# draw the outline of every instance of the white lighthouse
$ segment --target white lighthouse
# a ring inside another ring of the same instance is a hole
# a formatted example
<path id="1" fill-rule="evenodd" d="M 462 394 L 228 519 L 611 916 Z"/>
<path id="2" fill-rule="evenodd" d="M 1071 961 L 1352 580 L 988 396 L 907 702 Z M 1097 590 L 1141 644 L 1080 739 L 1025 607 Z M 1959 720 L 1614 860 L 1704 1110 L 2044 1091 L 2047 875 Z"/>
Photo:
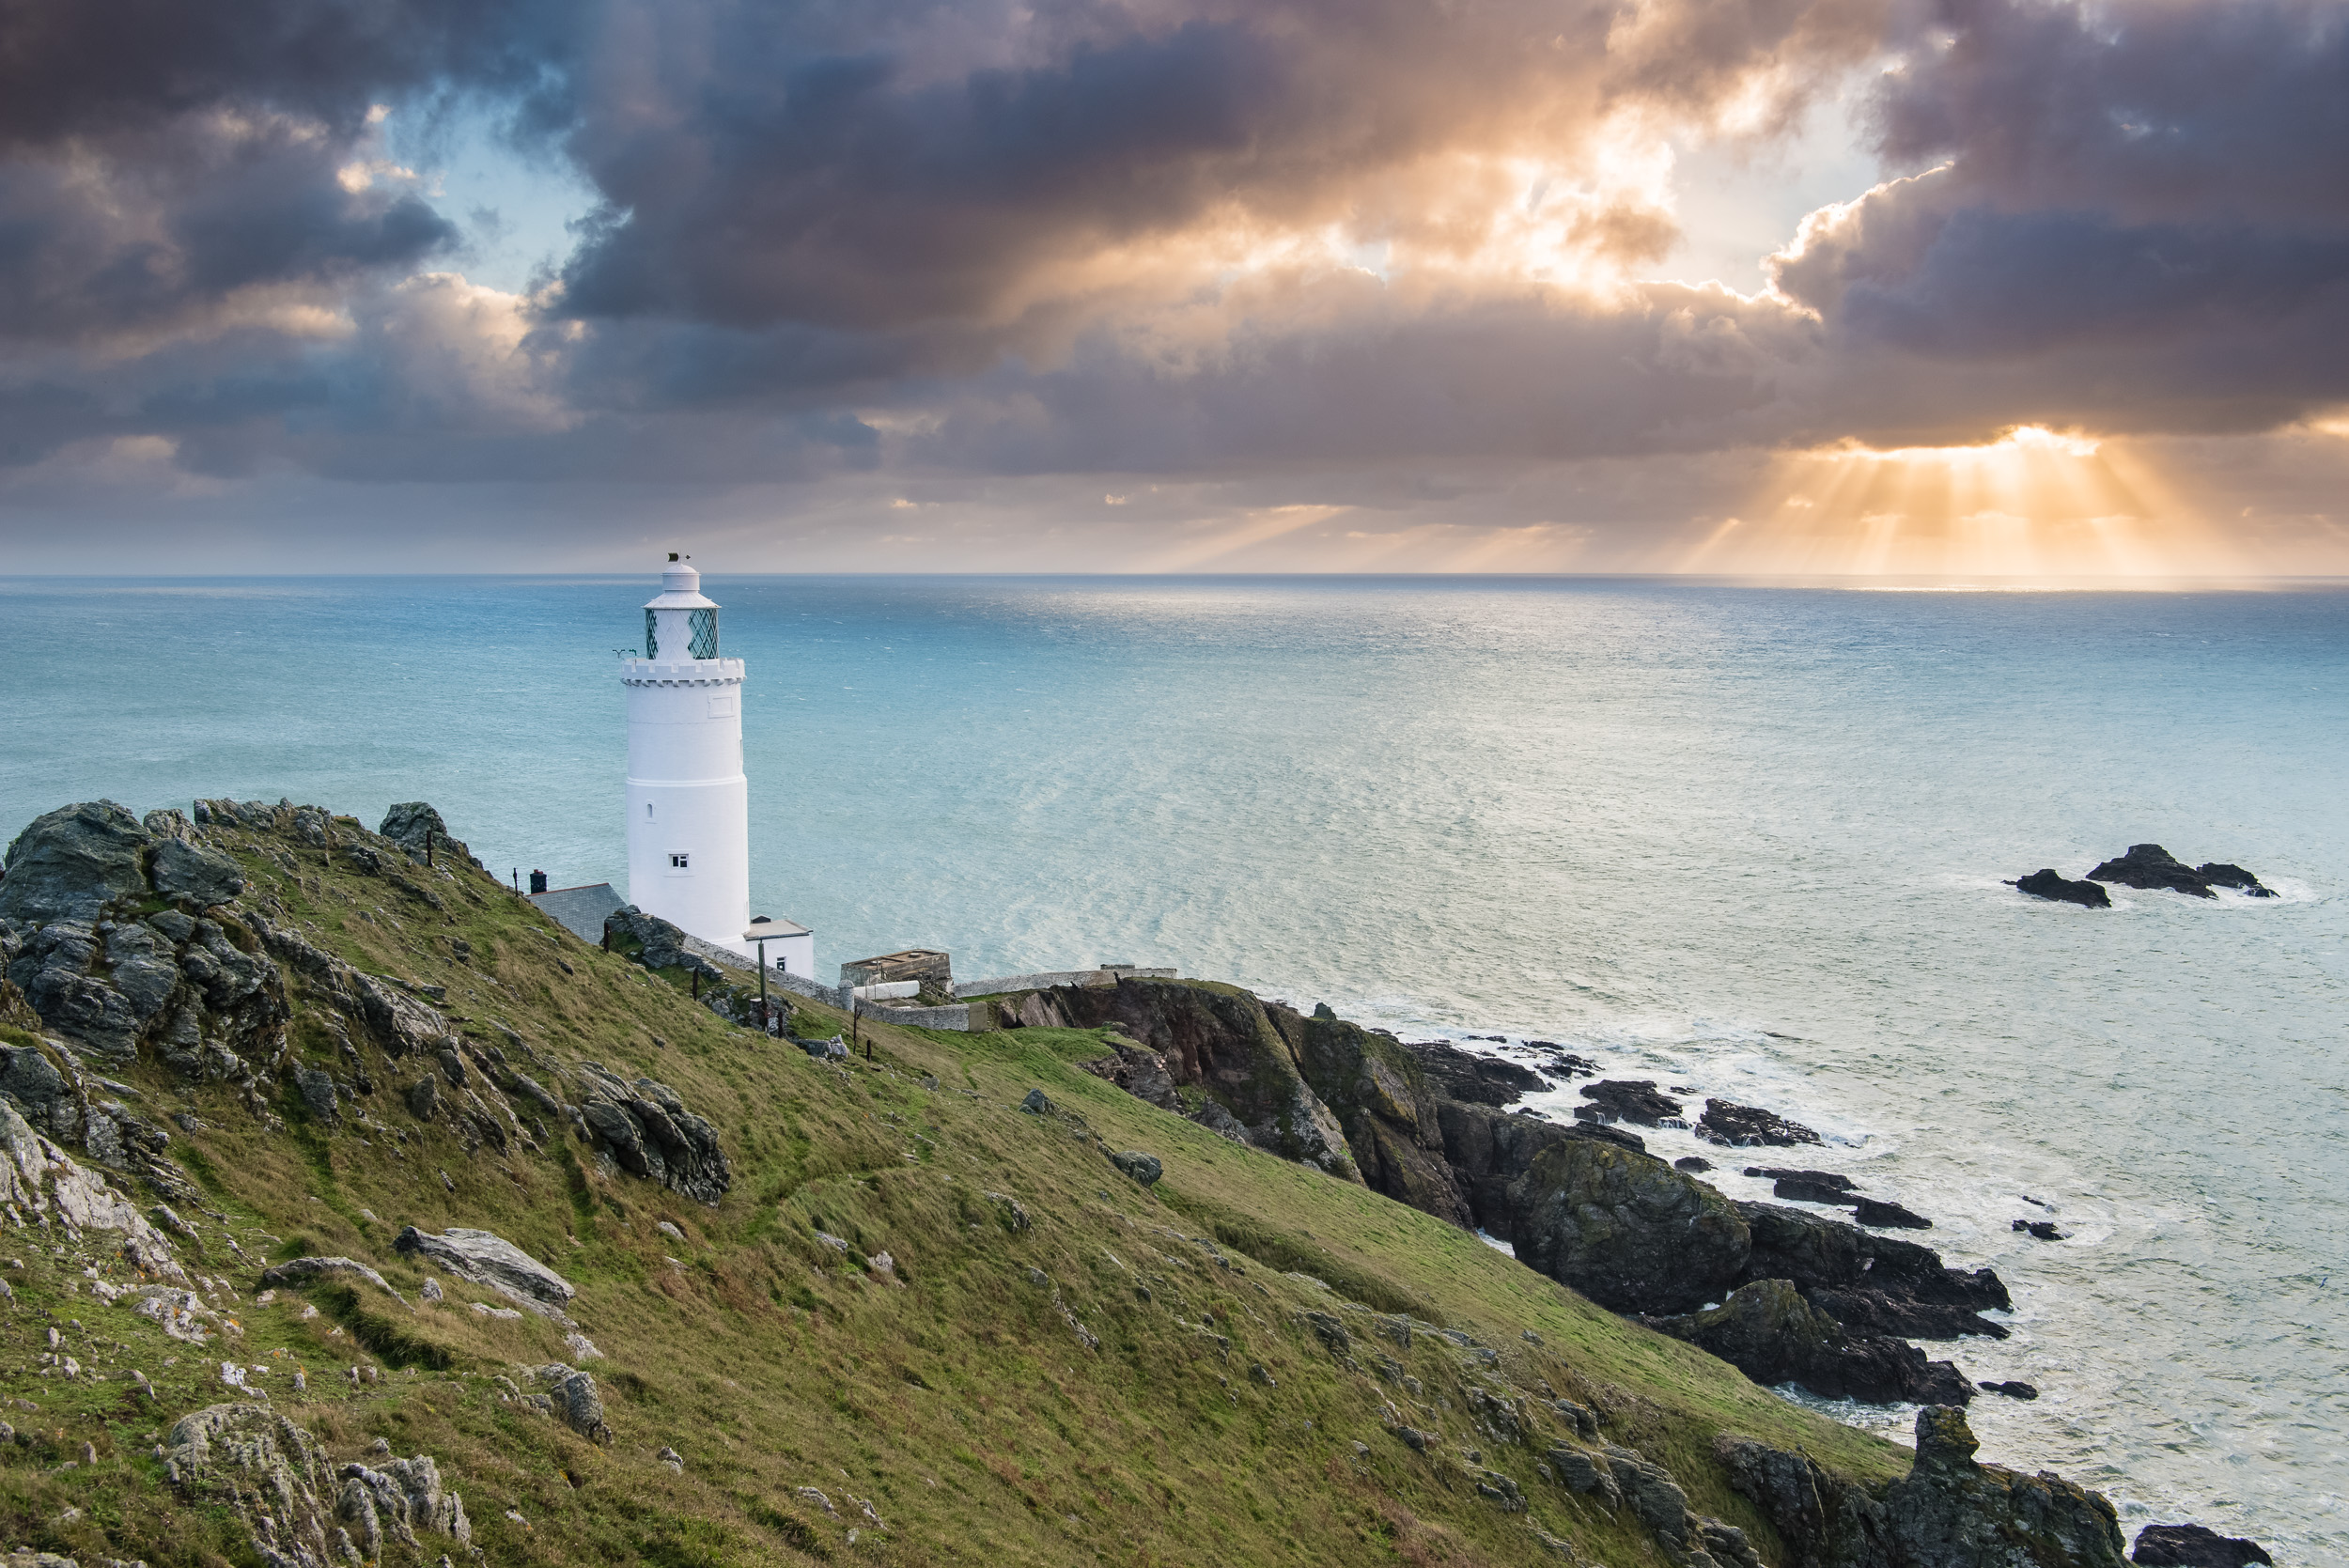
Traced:
<path id="1" fill-rule="evenodd" d="M 630 899 L 637 907 L 708 941 L 740 952 L 748 915 L 747 781 L 743 770 L 740 719 L 743 662 L 719 658 L 718 606 L 699 592 L 699 571 L 671 553 L 659 595 L 646 604 L 644 658 L 625 660 L 620 675 L 628 693 L 629 737 L 627 795 Z"/>

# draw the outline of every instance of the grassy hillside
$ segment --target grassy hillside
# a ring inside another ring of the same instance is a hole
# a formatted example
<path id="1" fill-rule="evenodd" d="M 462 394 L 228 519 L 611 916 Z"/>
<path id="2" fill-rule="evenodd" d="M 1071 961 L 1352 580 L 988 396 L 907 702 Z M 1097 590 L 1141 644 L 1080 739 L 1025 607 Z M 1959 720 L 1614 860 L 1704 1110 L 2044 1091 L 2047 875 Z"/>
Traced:
<path id="1" fill-rule="evenodd" d="M 733 1183 L 715 1209 L 599 1164 L 579 1136 L 551 1124 L 544 1147 L 468 1145 L 447 1118 L 413 1118 L 401 1093 L 425 1064 L 350 1030 L 372 1089 L 330 1124 L 310 1113 L 287 1069 L 257 1103 L 227 1083 L 192 1088 L 145 1058 L 115 1079 L 204 1193 L 180 1255 L 224 1319 L 219 1337 L 198 1347 L 92 1292 L 135 1281 L 101 1237 L 19 1229 L 0 1248 L 14 1303 L 0 1313 L 0 1389 L 18 1441 L 0 1447 L 0 1545 L 161 1563 L 259 1560 L 235 1510 L 183 1506 L 158 1449 L 180 1414 L 244 1395 L 222 1383 L 222 1359 L 269 1369 L 248 1380 L 342 1461 L 388 1447 L 435 1457 L 490 1562 L 1472 1563 L 1563 1560 L 1545 1535 L 1613 1568 L 1669 1560 L 1646 1526 L 1541 1477 L 1550 1444 L 1591 1445 L 1549 1400 L 1596 1406 L 1605 1436 L 1672 1469 L 1696 1509 L 1744 1528 L 1766 1562 L 1781 1561 L 1776 1537 L 1715 1468 L 1713 1436 L 1738 1430 L 1869 1481 L 1906 1471 L 1907 1453 L 1786 1405 L 1710 1357 L 1600 1311 L 1453 1227 L 1345 1182 L 1235 1144 L 1122 1094 L 1075 1065 L 1107 1049 L 1092 1031 L 937 1034 L 865 1024 L 873 1059 L 831 1065 L 720 1020 L 667 978 L 578 940 L 474 868 L 370 876 L 262 830 L 210 831 L 246 869 L 245 907 L 367 973 L 446 991 L 439 1006 L 468 1037 L 548 1081 L 581 1061 L 664 1082 L 720 1131 Z M 409 1225 L 493 1230 L 578 1286 L 569 1312 L 602 1358 L 583 1361 L 555 1322 L 477 1314 L 504 1298 L 442 1275 L 443 1301 L 392 1240 Z M 614 1440 L 601 1447 L 514 1399 L 531 1365 L 562 1361 L 595 1374 Z M 405 1301 L 346 1277 L 257 1298 L 268 1261 L 342 1253 L 375 1267 Z M 293 1058 L 346 1072 L 335 1032 L 294 983 Z M 1104 1148 L 1156 1154 L 1166 1174 L 1146 1188 L 1110 1164 Z M 384 1559 L 433 1561 L 451 1543 L 428 1535 Z M 843 1019 L 803 1002 L 799 1033 L 832 1032 Z M 69 1379 L 41 1358 L 70 1355 L 84 1371 Z M 1059 1114 L 1019 1109 L 1041 1087 Z M 1419 1452 L 1395 1428 L 1439 1435 Z"/>

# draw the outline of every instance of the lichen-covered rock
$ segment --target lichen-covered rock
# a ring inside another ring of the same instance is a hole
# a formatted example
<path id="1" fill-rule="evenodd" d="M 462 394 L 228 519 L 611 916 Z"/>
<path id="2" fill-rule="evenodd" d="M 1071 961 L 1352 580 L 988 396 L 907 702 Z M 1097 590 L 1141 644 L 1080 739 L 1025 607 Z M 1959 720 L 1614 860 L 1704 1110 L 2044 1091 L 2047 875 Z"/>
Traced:
<path id="1" fill-rule="evenodd" d="M 1585 1123 L 1563 1125 L 1506 1113 L 1486 1106 L 1443 1099 L 1436 1108 L 1445 1158 L 1466 1201 L 1471 1223 L 1501 1239 L 1515 1241 L 1518 1222 L 1511 1189 L 1543 1152 L 1559 1143 L 1577 1139 L 1607 1142 L 1641 1154 L 1645 1146 L 1637 1135 L 1608 1126 Z"/>
<path id="2" fill-rule="evenodd" d="M 2115 1511 L 2105 1498 L 2047 1472 L 2032 1478 L 1974 1460 L 1976 1444 L 1961 1409 L 1929 1405 L 1917 1415 L 1917 1457 L 1907 1477 L 1868 1489 L 1808 1458 L 1727 1433 L 1717 1440 L 1714 1451 L 1732 1484 L 1769 1519 L 1789 1551 L 1784 1568 L 2121 1568 L 2125 1560 Z"/>
<path id="3" fill-rule="evenodd" d="M 1156 1157 L 1142 1151 L 1129 1150 L 1112 1154 L 1109 1157 L 1112 1164 L 1144 1187 L 1154 1185 L 1163 1174 L 1163 1163 Z"/>
<path id="4" fill-rule="evenodd" d="M 1325 1006 L 1310 1018 L 1280 1004 L 1266 1004 L 1267 1017 L 1291 1048 L 1304 1079 L 1338 1122 L 1359 1176 L 1371 1189 L 1458 1225 L 1471 1224 L 1469 1203 L 1447 1158 L 1437 1094 L 1422 1059 L 1390 1035 L 1338 1018 Z"/>
<path id="5" fill-rule="evenodd" d="M 642 1076 L 630 1084 L 595 1063 L 582 1063 L 578 1074 L 582 1094 L 579 1111 L 593 1139 L 619 1168 L 707 1204 L 719 1203 L 731 1185 L 731 1169 L 712 1124 L 689 1110 L 669 1086 Z"/>
<path id="6" fill-rule="evenodd" d="M 339 1568 L 357 1560 L 375 1560 L 387 1538 L 416 1548 L 419 1529 L 468 1545 L 472 1533 L 459 1496 L 443 1488 L 435 1462 L 424 1454 L 375 1467 L 344 1466 L 339 1483 L 321 1443 L 296 1423 L 257 1404 L 215 1405 L 179 1420 L 168 1435 L 164 1454 L 166 1478 L 192 1504 L 224 1506 L 240 1517 L 250 1533 L 253 1554 L 271 1568 Z"/>
<path id="7" fill-rule="evenodd" d="M 435 1235 L 409 1225 L 393 1242 L 397 1252 L 430 1261 L 446 1272 L 500 1292 L 521 1306 L 569 1325 L 561 1309 L 576 1296 L 576 1289 L 555 1272 L 512 1244 L 486 1230 L 454 1227 Z"/>
<path id="8" fill-rule="evenodd" d="M 266 1289 L 288 1285 L 302 1285 L 329 1275 L 345 1275 L 364 1280 L 405 1304 L 405 1298 L 374 1269 L 353 1259 L 338 1255 L 299 1257 L 274 1265 L 264 1271 L 259 1280 L 260 1288 Z"/>
<path id="9" fill-rule="evenodd" d="M 1827 1398 L 1849 1398 L 1871 1403 L 1965 1403 L 1972 1397 L 1973 1387 L 1950 1361 L 1929 1362 L 1918 1347 L 1886 1335 L 1855 1334 L 1803 1298 L 1789 1281 L 1754 1281 L 1737 1288 L 1721 1306 L 1685 1316 L 1650 1320 L 1655 1327 L 1721 1358 L 1765 1387 L 1793 1383 Z"/>
<path id="10" fill-rule="evenodd" d="M 52 1141 L 34 1131 L 12 1105 L 0 1106 L 0 1205 L 14 1204 L 20 1211 L 65 1227 L 67 1234 L 102 1232 L 112 1237 L 124 1263 L 174 1281 L 185 1280 L 172 1244 L 138 1209 L 97 1174 L 74 1161 Z"/>
<path id="11" fill-rule="evenodd" d="M 1685 1312 L 1723 1294 L 1744 1269 L 1750 1249 L 1747 1226 L 1728 1199 L 1659 1159 L 1590 1140 L 1566 1140 L 1547 1149 L 1512 1188 L 1512 1205 L 1518 1217 L 1516 1245 L 1519 1260 L 1616 1312 Z"/>
<path id="12" fill-rule="evenodd" d="M 558 1362 L 533 1368 L 533 1375 L 552 1389 L 556 1414 L 573 1430 L 597 1444 L 608 1447 L 614 1440 L 593 1375 Z"/>
<path id="13" fill-rule="evenodd" d="M 139 895 L 147 891 L 145 855 L 155 838 L 127 809 L 109 800 L 67 805 L 34 818 L 7 848 L 6 877 L 0 880 L 0 918 L 26 925 L 59 920 L 94 922 L 111 901 Z"/>
<path id="14" fill-rule="evenodd" d="M 331 1127 L 340 1122 L 339 1095 L 332 1076 L 323 1070 L 305 1063 L 299 1063 L 293 1067 L 291 1075 L 304 1107 L 315 1120 Z"/>
<path id="15" fill-rule="evenodd" d="M 152 851 L 148 866 L 151 882 L 156 893 L 181 899 L 200 909 L 227 903 L 242 893 L 245 884 L 241 868 L 228 857 L 177 837 L 164 838 Z"/>
<path id="16" fill-rule="evenodd" d="M 387 811 L 378 830 L 380 834 L 422 859 L 426 852 L 428 834 L 435 845 L 447 846 L 450 836 L 445 821 L 433 806 L 422 801 L 395 803 Z"/>

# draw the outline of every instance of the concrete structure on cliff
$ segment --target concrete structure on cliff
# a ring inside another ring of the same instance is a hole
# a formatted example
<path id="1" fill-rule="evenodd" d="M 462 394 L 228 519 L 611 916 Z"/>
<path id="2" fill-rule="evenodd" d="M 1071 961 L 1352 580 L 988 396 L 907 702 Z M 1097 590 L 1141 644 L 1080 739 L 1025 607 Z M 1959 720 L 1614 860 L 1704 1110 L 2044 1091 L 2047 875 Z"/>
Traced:
<path id="1" fill-rule="evenodd" d="M 638 908 L 709 942 L 748 956 L 744 933 L 750 923 L 747 781 L 743 767 L 741 711 L 744 662 L 720 657 L 719 606 L 701 593 L 699 571 L 672 552 L 662 576 L 661 592 L 646 604 L 643 657 L 624 659 L 620 676 L 628 696 L 629 746 L 626 789 L 629 898 Z M 769 961 L 795 975 L 813 976 L 814 934 L 792 922 L 789 936 L 767 943 Z"/>

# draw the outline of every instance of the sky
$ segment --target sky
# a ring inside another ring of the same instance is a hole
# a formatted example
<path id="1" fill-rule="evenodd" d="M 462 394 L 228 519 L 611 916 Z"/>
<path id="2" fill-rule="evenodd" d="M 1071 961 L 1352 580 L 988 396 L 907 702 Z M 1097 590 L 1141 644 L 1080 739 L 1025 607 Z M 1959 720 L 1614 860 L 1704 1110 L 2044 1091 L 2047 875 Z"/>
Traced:
<path id="1" fill-rule="evenodd" d="M 2349 574 L 2349 7 L 2327 0 L 0 0 L 0 572 L 625 571 L 677 547 L 719 571 L 1660 571 L 2179 578 Z"/>

